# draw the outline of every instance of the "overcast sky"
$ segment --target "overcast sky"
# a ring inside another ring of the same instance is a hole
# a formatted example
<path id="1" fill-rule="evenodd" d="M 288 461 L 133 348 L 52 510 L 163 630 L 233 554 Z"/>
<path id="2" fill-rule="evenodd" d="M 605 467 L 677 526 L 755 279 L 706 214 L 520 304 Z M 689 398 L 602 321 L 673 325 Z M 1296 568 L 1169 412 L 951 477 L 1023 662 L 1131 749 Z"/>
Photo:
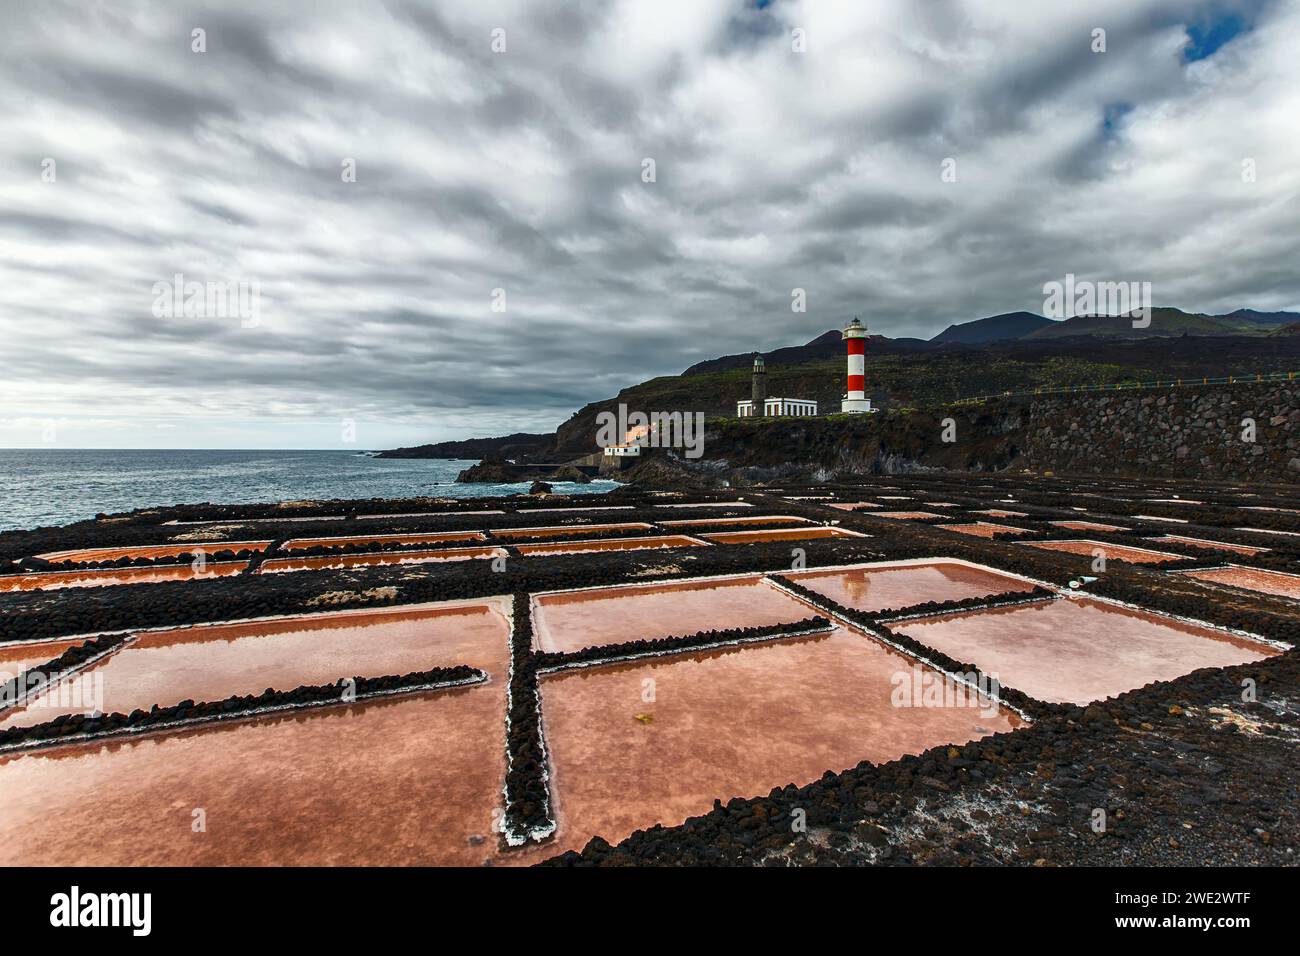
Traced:
<path id="1" fill-rule="evenodd" d="M 347 420 L 361 449 L 553 427 L 583 404 L 715 355 L 801 343 L 858 313 L 876 333 L 929 337 L 952 323 L 1015 309 L 1043 310 L 1043 284 L 1064 277 L 1151 281 L 1156 303 L 1203 311 L 1300 307 L 1300 3 L 1276 2 L 947 0 L 531 2 L 79 2 L 0 2 L 0 445 L 75 447 L 345 447 Z M 241 283 L 258 308 L 187 315 L 157 290 L 178 274 L 193 283 Z M 792 312 L 792 289 L 806 290 L 807 312 Z"/>

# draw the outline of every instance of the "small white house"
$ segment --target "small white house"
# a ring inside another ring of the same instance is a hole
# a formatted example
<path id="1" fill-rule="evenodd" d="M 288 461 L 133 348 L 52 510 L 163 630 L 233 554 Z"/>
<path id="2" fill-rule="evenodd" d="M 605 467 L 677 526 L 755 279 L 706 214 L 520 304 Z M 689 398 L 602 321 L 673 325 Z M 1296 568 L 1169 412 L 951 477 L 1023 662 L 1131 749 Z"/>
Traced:
<path id="1" fill-rule="evenodd" d="M 773 397 L 764 399 L 763 417 L 808 417 L 817 416 L 818 412 L 817 402 L 812 400 Z M 753 400 L 742 400 L 737 402 L 737 417 L 753 417 L 755 413 Z"/>

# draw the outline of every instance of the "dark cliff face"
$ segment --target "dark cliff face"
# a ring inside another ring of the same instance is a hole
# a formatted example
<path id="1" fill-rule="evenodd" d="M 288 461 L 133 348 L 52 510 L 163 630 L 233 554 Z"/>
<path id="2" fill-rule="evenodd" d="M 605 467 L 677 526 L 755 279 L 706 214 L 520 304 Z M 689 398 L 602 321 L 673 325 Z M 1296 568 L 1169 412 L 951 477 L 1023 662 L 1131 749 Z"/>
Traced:
<path id="1" fill-rule="evenodd" d="M 795 468 L 813 476 L 877 474 L 931 468 L 958 470 L 1000 470 L 1011 466 L 1020 456 L 1018 441 L 1022 420 L 1019 408 L 994 411 L 973 410 L 888 412 L 867 416 L 837 416 L 813 419 L 777 419 L 754 423 L 735 421 L 708 423 L 703 456 L 713 463 L 724 461 L 740 480 L 765 480 L 766 472 L 788 474 Z"/>
<path id="2" fill-rule="evenodd" d="M 734 485 L 802 478 L 825 480 L 838 476 L 897 473 L 921 470 L 993 471 L 1016 467 L 1071 473 L 1208 477 L 1265 481 L 1300 480 L 1300 382 L 1179 387 L 1181 388 L 996 400 L 978 405 L 888 411 L 870 416 L 834 416 L 811 419 L 721 420 L 708 422 L 701 460 L 671 459 L 655 466 L 654 481 L 662 482 L 670 467 L 684 480 L 710 484 L 726 481 Z M 638 482 L 637 468 L 627 478 Z"/>
<path id="3" fill-rule="evenodd" d="M 386 458 L 469 459 L 493 457 L 510 458 L 549 446 L 553 439 L 551 435 L 524 433 L 516 433 L 505 436 L 451 441 L 397 449 L 383 452 L 378 457 Z"/>

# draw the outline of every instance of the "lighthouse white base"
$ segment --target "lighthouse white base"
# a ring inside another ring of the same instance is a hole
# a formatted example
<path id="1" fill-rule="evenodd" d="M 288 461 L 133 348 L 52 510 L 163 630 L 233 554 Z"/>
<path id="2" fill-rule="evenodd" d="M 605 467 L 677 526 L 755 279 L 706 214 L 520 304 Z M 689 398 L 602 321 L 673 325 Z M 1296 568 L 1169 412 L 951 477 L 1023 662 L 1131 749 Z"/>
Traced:
<path id="1" fill-rule="evenodd" d="M 870 399 L 843 399 L 841 405 L 841 413 L 854 413 L 869 414 L 877 412 L 873 407 Z"/>

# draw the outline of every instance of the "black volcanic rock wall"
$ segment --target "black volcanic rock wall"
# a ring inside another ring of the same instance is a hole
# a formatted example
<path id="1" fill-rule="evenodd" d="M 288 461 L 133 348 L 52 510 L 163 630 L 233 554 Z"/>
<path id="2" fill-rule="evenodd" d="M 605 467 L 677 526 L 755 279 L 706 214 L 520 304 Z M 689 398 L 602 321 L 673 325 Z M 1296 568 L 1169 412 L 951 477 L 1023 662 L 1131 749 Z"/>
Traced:
<path id="1" fill-rule="evenodd" d="M 801 476 L 825 481 L 836 475 L 892 474 L 932 468 L 955 470 L 999 470 L 1011 466 L 1019 456 L 1018 440 L 1024 426 L 1024 413 L 1020 407 L 992 409 L 974 406 L 954 409 L 895 409 L 869 416 L 835 415 L 817 418 L 739 419 L 707 422 L 702 460 L 679 459 L 680 467 L 707 476 L 725 462 L 737 483 L 762 482 Z M 956 441 L 944 442 L 945 418 L 954 420 Z M 631 474 L 639 478 L 639 468 Z"/>
<path id="2" fill-rule="evenodd" d="M 1088 393 L 1074 395 L 993 399 L 979 404 L 922 409 L 890 409 L 872 416 L 715 421 L 707 425 L 703 460 L 674 460 L 674 468 L 705 483 L 723 478 L 740 485 L 801 477 L 817 480 L 871 474 L 896 474 L 930 469 L 992 471 L 1014 468 L 1075 473 L 1277 481 L 1300 479 L 1300 381 Z M 1254 421 L 1254 441 L 1243 440 L 1244 419 Z"/>
<path id="3" fill-rule="evenodd" d="M 1300 479 L 1300 383 L 1284 383 L 1173 388 L 1169 390 L 1056 397 L 1036 400 L 1030 405 L 1022 452 L 1031 467 L 1072 472 L 1120 473 L 1278 481 Z M 1243 440 L 1246 420 L 1254 421 L 1254 441 Z"/>

